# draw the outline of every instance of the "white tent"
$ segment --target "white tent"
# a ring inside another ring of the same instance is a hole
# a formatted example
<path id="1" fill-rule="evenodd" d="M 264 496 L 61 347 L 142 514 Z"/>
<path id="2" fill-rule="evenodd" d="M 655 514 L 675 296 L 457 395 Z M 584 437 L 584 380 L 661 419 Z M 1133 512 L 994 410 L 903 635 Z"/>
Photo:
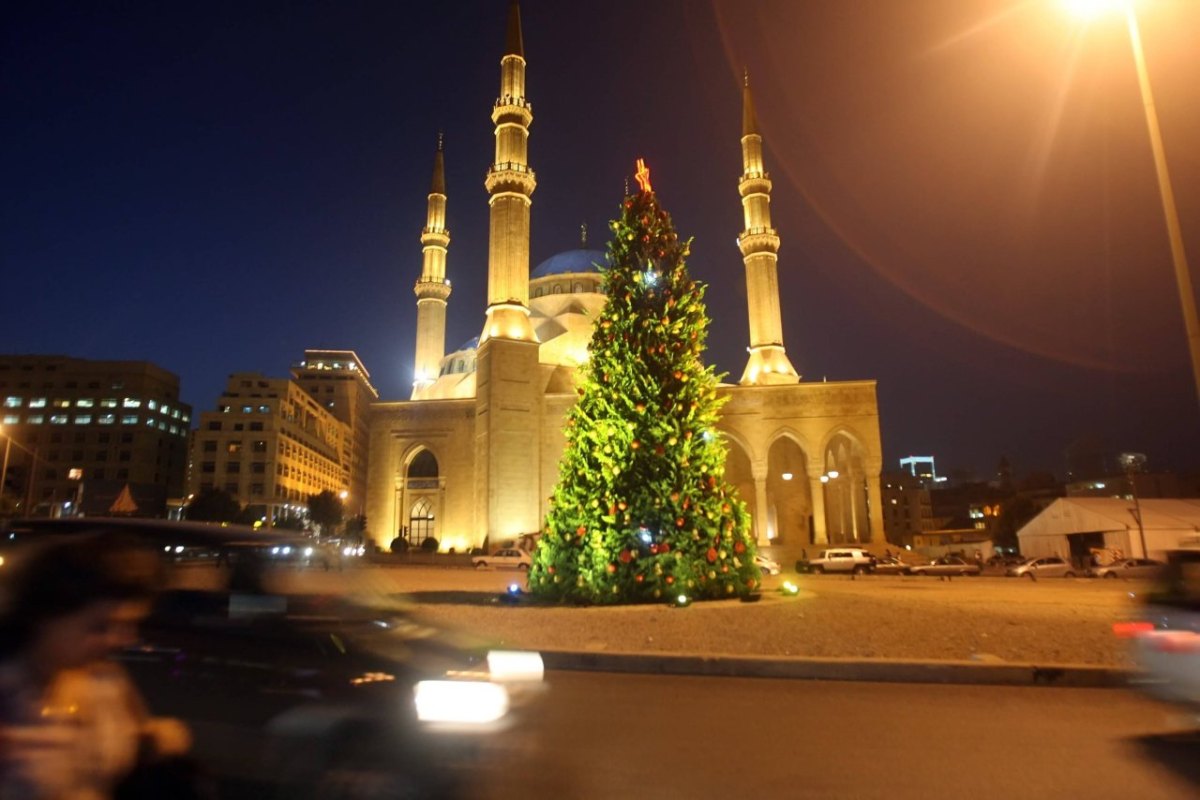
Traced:
<path id="1" fill-rule="evenodd" d="M 1021 555 L 1032 557 L 1048 555 L 1077 556 L 1093 547 L 1102 547 L 1129 557 L 1161 558 L 1165 551 L 1200 542 L 1200 499 L 1145 499 L 1140 501 L 1141 521 L 1140 527 L 1134 501 L 1117 498 L 1081 498 L 1059 498 L 1017 532 Z"/>

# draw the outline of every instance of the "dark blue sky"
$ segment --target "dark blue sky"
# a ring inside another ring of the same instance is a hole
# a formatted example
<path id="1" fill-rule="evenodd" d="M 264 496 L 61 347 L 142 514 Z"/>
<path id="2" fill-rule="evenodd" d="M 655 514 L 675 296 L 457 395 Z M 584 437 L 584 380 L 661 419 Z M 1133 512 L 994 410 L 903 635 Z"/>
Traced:
<path id="1" fill-rule="evenodd" d="M 887 467 L 907 453 L 934 454 L 942 471 L 961 466 L 986 475 L 1005 454 L 1019 473 L 1039 468 L 1064 473 L 1063 447 L 1084 434 L 1150 455 L 1151 467 L 1196 468 L 1200 420 L 1128 39 L 1118 19 L 1081 29 L 1046 3 L 1015 0 L 642 0 L 528 0 L 522 4 L 533 125 L 529 151 L 539 182 L 533 205 L 533 264 L 577 244 L 581 222 L 602 241 L 636 157 L 652 165 L 655 187 L 683 235 L 696 236 L 690 268 L 710 285 L 710 359 L 736 379 L 744 366 L 747 331 L 743 267 L 737 248 L 741 71 L 750 68 L 773 176 L 786 345 L 805 380 L 877 378 Z M 30 3 L 6 16 L 0 42 L 2 92 L 4 351 L 151 360 L 180 374 L 185 401 L 211 409 L 228 373 L 251 369 L 282 376 L 307 346 L 355 349 L 386 399 L 407 397 L 422 224 L 436 132 L 445 130 L 451 242 L 448 345 L 476 336 L 483 322 L 488 210 L 482 180 L 494 147 L 489 112 L 498 88 L 505 0 L 436 3 Z M 1200 4 L 1166 0 L 1143 13 L 1141 28 L 1192 264 L 1200 258 L 1200 60 L 1194 45 Z"/>

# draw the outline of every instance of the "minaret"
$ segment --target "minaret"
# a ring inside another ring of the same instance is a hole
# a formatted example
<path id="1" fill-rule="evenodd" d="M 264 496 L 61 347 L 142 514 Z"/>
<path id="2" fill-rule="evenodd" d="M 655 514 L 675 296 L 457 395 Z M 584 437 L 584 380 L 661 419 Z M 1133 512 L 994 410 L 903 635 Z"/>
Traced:
<path id="1" fill-rule="evenodd" d="M 783 343 L 777 271 L 777 255 L 781 241 L 776 230 L 771 226 L 770 209 L 771 180 L 764 169 L 762 136 L 760 135 L 747 73 L 744 80 L 743 99 L 743 134 L 741 138 L 744 172 L 738 186 L 744 210 L 745 229 L 738 238 L 738 245 L 743 255 L 746 271 L 748 310 L 750 333 L 749 359 L 740 382 L 744 385 L 772 385 L 798 383 L 799 376 L 786 355 Z"/>
<path id="2" fill-rule="evenodd" d="M 428 196 L 426 224 L 420 238 L 423 250 L 423 263 L 421 275 L 413 288 L 417 298 L 417 325 L 413 392 L 412 399 L 418 399 L 423 391 L 437 379 L 441 360 L 444 355 L 447 299 L 451 293 L 450 281 L 446 279 L 446 260 L 450 235 L 445 226 L 447 196 L 445 187 L 443 138 L 439 132 L 430 192 Z"/>
<path id="3" fill-rule="evenodd" d="M 550 494 L 553 466 L 542 462 L 543 379 L 539 366 L 539 344 L 530 321 L 528 303 L 530 217 L 530 198 L 536 183 L 527 162 L 527 137 L 532 114 L 525 97 L 525 70 L 519 8 L 514 1 L 509 10 L 505 53 L 501 60 L 501 93 L 492 112 L 496 141 L 495 160 L 484 183 L 490 196 L 490 226 L 487 317 L 477 352 L 475 378 L 476 462 L 476 523 L 493 544 L 540 529 L 544 515 L 543 499 Z"/>
<path id="4" fill-rule="evenodd" d="M 490 222 L 488 273 L 488 309 L 481 342 L 491 338 L 538 341 L 529 321 L 528 297 L 531 196 L 536 186 L 535 175 L 528 165 L 527 152 L 528 130 L 532 120 L 532 109 L 525 96 L 525 62 L 518 3 L 513 0 L 508 14 L 505 52 L 501 60 L 501 87 L 491 117 L 495 127 L 495 159 L 485 179 L 485 186 L 489 194 Z"/>

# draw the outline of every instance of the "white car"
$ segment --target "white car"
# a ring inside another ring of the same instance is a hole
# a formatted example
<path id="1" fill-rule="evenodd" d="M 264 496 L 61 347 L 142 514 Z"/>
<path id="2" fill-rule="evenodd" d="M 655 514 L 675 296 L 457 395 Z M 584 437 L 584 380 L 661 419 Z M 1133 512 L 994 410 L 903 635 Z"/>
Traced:
<path id="1" fill-rule="evenodd" d="M 833 573 L 864 574 L 870 572 L 875 559 L 869 552 L 861 548 L 832 548 L 820 552 L 816 557 L 808 562 L 808 571 L 819 574 L 828 572 Z"/>
<path id="2" fill-rule="evenodd" d="M 1115 578 L 1155 578 L 1164 566 L 1163 562 L 1151 559 L 1137 558 L 1119 560 L 1107 565 L 1090 568 L 1087 572 L 1088 577 Z"/>
<path id="3" fill-rule="evenodd" d="M 490 567 L 505 568 L 513 568 L 523 571 L 527 570 L 531 567 L 532 559 L 528 552 L 515 548 L 499 549 L 489 555 L 477 555 L 472 557 L 472 564 L 477 569 Z"/>
<path id="4" fill-rule="evenodd" d="M 1134 658 L 1142 674 L 1134 683 L 1142 690 L 1156 697 L 1188 708 L 1200 719 L 1200 549 L 1171 551 L 1167 555 L 1167 562 L 1153 588 L 1145 594 L 1145 604 L 1139 621 L 1125 624 L 1124 629 L 1132 638 Z"/>
<path id="5" fill-rule="evenodd" d="M 781 574 L 782 568 L 779 563 L 760 553 L 755 555 L 755 564 L 760 570 L 764 576 Z"/>

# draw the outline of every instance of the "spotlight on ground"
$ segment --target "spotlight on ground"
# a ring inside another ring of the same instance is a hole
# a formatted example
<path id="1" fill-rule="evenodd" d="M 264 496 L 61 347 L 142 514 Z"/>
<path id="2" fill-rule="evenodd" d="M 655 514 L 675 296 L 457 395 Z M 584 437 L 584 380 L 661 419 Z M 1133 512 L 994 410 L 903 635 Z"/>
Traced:
<path id="1" fill-rule="evenodd" d="M 692 603 L 692 599 L 684 594 L 679 594 L 673 602 L 673 605 L 680 608 L 690 606 Z"/>
<path id="2" fill-rule="evenodd" d="M 794 596 L 798 594 L 799 590 L 798 586 L 790 581 L 784 581 L 779 589 L 780 593 L 789 596 Z"/>

